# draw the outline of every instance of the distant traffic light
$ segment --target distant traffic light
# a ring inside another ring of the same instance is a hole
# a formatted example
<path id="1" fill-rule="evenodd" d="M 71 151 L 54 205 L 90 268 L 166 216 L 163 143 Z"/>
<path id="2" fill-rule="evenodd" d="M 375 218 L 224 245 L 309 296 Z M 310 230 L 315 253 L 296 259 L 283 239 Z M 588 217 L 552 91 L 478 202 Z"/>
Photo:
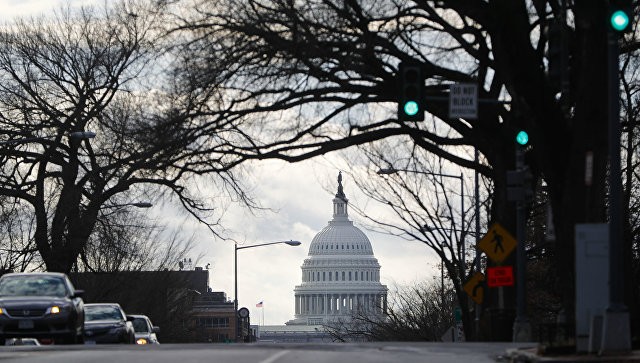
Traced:
<path id="1" fill-rule="evenodd" d="M 519 145 L 524 146 L 526 146 L 527 145 L 529 141 L 529 137 L 527 132 L 523 130 L 522 130 L 518 132 L 516 136 L 516 141 Z"/>
<path id="2" fill-rule="evenodd" d="M 425 81 L 421 64 L 416 62 L 402 62 L 399 66 L 399 71 L 397 77 L 399 90 L 398 95 L 398 119 L 402 121 L 424 121 L 424 104 L 425 100 L 424 85 Z"/>
<path id="3" fill-rule="evenodd" d="M 633 20 L 633 11 L 632 0 L 610 0 L 609 11 L 609 21 L 610 25 L 614 31 L 619 32 L 626 32 L 631 31 L 632 28 L 631 24 Z"/>

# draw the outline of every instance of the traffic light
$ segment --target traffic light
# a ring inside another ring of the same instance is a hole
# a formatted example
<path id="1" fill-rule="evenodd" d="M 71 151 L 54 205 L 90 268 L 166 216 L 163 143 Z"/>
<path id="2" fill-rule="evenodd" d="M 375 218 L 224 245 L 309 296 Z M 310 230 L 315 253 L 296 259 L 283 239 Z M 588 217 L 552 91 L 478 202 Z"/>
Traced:
<path id="1" fill-rule="evenodd" d="M 609 0 L 609 21 L 610 25 L 614 31 L 622 33 L 623 32 L 628 32 L 632 30 L 631 24 L 633 21 L 633 11 L 632 0 Z"/>
<path id="2" fill-rule="evenodd" d="M 527 145 L 529 141 L 529 137 L 527 132 L 523 130 L 522 130 L 518 132 L 516 136 L 516 141 L 519 145 L 524 146 L 526 146 Z"/>
<path id="3" fill-rule="evenodd" d="M 399 71 L 397 76 L 399 90 L 398 95 L 398 119 L 402 121 L 424 121 L 424 104 L 425 100 L 424 83 L 425 81 L 421 64 L 416 62 L 401 62 L 399 66 Z"/>

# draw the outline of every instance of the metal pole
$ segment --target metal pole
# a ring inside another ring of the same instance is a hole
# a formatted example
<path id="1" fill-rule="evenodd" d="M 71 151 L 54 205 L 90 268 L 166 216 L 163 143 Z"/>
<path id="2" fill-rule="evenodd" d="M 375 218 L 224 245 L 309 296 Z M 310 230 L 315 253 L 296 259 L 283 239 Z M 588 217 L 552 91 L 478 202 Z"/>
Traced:
<path id="1" fill-rule="evenodd" d="M 474 181 L 475 214 L 475 231 L 476 247 L 479 241 L 480 221 L 480 205 L 479 188 L 479 173 L 476 168 L 474 177 Z M 475 335 L 476 341 L 480 341 L 480 336 L 479 332 L 480 328 L 480 312 L 481 304 L 475 304 Z M 481 271 L 480 249 L 476 248 L 475 265 L 475 271 Z M 477 147 L 475 147 L 474 154 L 474 161 L 477 165 L 479 162 L 479 152 Z"/>
<path id="2" fill-rule="evenodd" d="M 238 311 L 238 271 L 237 267 L 238 263 L 238 250 L 278 244 L 286 244 L 290 246 L 297 246 L 301 245 L 301 242 L 296 240 L 290 240 L 286 241 L 280 241 L 265 243 L 251 245 L 238 247 L 237 242 L 235 242 L 234 247 L 234 285 L 235 293 L 234 304 L 236 328 L 235 331 L 235 341 L 237 342 L 242 341 L 239 339 L 240 335 Z"/>
<path id="3" fill-rule="evenodd" d="M 238 271 L 237 267 L 238 261 L 237 257 L 238 251 L 237 241 L 234 245 L 234 290 L 235 288 L 234 297 L 234 309 L 235 333 L 235 337 L 234 341 L 237 342 L 239 341 L 239 329 L 238 322 L 239 324 L 238 313 L 238 285 L 237 281 L 238 277 L 237 271 Z"/>
<path id="4" fill-rule="evenodd" d="M 619 59 L 618 36 L 613 30 L 609 29 L 608 34 L 608 51 L 609 93 L 608 98 L 609 164 L 609 265 L 609 304 L 606 309 L 603 324 L 603 329 L 601 353 L 609 353 L 619 351 L 631 351 L 631 344 L 629 314 L 628 310 L 624 303 L 624 252 L 623 248 L 621 187 L 622 185 L 620 151 L 620 137 L 621 133 L 619 115 L 619 80 L 618 75 Z"/>
<path id="5" fill-rule="evenodd" d="M 446 308 L 445 307 L 445 302 L 444 283 L 444 267 L 443 269 L 444 264 L 444 260 L 442 260 L 441 263 L 441 291 L 442 309 Z"/>
<path id="6" fill-rule="evenodd" d="M 517 206 L 516 224 L 517 238 L 516 274 L 516 317 L 513 329 L 513 342 L 526 342 L 531 341 L 531 329 L 526 312 L 526 252 L 525 247 L 526 231 L 525 200 L 519 200 L 516 202 Z M 516 169 L 523 172 L 525 168 L 524 161 L 524 152 L 521 146 L 516 145 Z"/>
<path id="7" fill-rule="evenodd" d="M 461 280 L 464 281 L 465 277 L 465 273 L 466 267 L 465 262 L 466 258 L 465 253 L 465 237 L 464 233 L 465 223 L 464 197 L 464 180 L 463 175 L 461 172 L 460 177 L 461 189 L 461 228 L 460 239 L 462 244 L 461 249 L 462 254 L 461 259 Z"/>

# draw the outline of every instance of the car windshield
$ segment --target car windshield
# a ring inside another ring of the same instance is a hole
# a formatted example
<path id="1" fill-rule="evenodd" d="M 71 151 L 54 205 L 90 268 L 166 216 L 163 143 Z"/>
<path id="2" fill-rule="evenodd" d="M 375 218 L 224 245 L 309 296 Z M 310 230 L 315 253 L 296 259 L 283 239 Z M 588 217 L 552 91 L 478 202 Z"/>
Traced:
<path id="1" fill-rule="evenodd" d="M 149 328 L 146 319 L 142 318 L 135 318 L 132 322 L 135 332 L 141 333 L 145 333 L 149 332 Z"/>
<path id="2" fill-rule="evenodd" d="M 109 305 L 99 305 L 95 306 L 85 305 L 85 321 L 108 320 L 123 320 L 123 316 L 120 309 L 118 307 Z"/>
<path id="3" fill-rule="evenodd" d="M 53 276 L 41 276 L 35 275 L 31 276 L 25 275 L 19 276 L 6 276 L 0 280 L 0 297 L 13 296 L 46 296 L 63 297 L 67 295 L 67 291 L 65 284 L 61 278 Z"/>

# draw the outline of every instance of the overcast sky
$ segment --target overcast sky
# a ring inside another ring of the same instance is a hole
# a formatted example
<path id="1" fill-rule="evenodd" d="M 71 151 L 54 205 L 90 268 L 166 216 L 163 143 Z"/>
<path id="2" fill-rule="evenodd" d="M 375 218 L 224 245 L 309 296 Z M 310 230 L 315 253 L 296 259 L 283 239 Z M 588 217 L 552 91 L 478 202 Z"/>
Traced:
<path id="1" fill-rule="evenodd" d="M 254 215 L 241 208 L 230 207 L 223 221 L 225 226 L 236 239 L 250 245 L 285 240 L 298 240 L 302 242 L 301 246 L 293 247 L 283 244 L 240 250 L 238 254 L 238 289 L 239 305 L 251 309 L 252 323 L 257 324 L 263 317 L 265 325 L 280 325 L 294 318 L 294 288 L 301 283 L 301 266 L 308 253 L 310 242 L 332 217 L 332 200 L 336 191 L 339 168 L 322 159 L 295 164 L 289 164 L 277 161 L 265 161 L 255 166 L 255 194 L 263 206 L 277 209 L 276 213 L 266 212 Z M 394 286 L 412 284 L 426 280 L 439 273 L 434 256 L 425 245 L 367 231 L 359 223 L 358 216 L 351 212 L 350 219 L 369 236 L 376 257 L 381 265 L 381 282 L 393 290 Z M 199 253 L 204 256 L 196 264 L 203 267 L 210 263 L 210 285 L 214 291 L 225 291 L 231 301 L 234 295 L 234 246 L 232 242 L 217 241 L 203 228 L 192 221 L 183 225 L 185 235 L 195 234 L 198 245 L 193 256 L 185 256 L 195 259 Z M 9 20 L 16 16 L 45 14 L 61 4 L 70 3 L 74 6 L 91 3 L 101 3 L 101 0 L 0 0 L 0 20 Z M 366 203 L 355 189 L 355 183 L 347 177 L 343 177 L 344 191 L 351 203 Z M 256 304 L 261 301 L 265 302 L 262 309 L 256 308 Z M 159 213 L 159 207 L 149 213 Z M 342 165 L 342 171 L 349 167 Z"/>

